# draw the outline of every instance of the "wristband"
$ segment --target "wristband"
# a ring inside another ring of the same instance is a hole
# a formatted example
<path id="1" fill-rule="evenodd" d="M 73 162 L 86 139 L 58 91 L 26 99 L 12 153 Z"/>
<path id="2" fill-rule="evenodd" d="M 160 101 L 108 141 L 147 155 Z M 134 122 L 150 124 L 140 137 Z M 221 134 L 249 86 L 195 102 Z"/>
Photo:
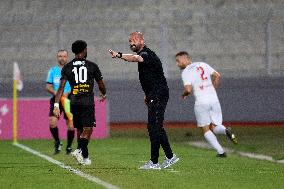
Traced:
<path id="1" fill-rule="evenodd" d="M 54 103 L 54 108 L 59 108 L 59 103 Z"/>
<path id="2" fill-rule="evenodd" d="M 118 58 L 122 58 L 122 53 L 120 52 L 118 52 L 116 56 Z"/>

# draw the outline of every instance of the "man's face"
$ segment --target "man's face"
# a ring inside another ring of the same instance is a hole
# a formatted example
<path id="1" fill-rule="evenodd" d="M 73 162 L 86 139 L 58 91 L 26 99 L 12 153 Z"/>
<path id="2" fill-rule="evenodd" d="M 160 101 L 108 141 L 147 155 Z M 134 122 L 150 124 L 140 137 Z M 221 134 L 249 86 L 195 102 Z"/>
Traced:
<path id="1" fill-rule="evenodd" d="M 59 51 L 57 55 L 57 60 L 60 65 L 63 66 L 68 62 L 68 53 L 65 51 Z"/>
<path id="2" fill-rule="evenodd" d="M 184 69 L 188 64 L 190 61 L 186 56 L 176 56 L 176 64 L 180 69 Z"/>
<path id="3" fill-rule="evenodd" d="M 138 52 L 142 50 L 144 44 L 144 40 L 137 35 L 133 34 L 135 35 L 130 35 L 129 40 L 130 48 L 132 51 L 137 53 Z"/>

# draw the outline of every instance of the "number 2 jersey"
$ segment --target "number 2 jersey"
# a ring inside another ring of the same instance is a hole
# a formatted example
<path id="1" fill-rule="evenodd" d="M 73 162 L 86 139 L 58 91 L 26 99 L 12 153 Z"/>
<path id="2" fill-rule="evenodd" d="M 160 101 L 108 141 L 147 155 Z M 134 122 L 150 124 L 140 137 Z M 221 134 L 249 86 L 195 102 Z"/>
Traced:
<path id="1" fill-rule="evenodd" d="M 213 68 L 207 64 L 203 62 L 194 62 L 186 67 L 182 72 L 182 78 L 184 86 L 187 85 L 192 85 L 193 89 L 193 93 L 195 98 L 195 103 L 198 104 L 202 104 L 210 102 L 219 102 L 217 94 L 214 86 L 213 85 L 211 78 L 212 73 L 216 71 Z"/>
<path id="2" fill-rule="evenodd" d="M 61 72 L 61 79 L 65 79 L 70 83 L 71 89 L 71 94 L 70 98 L 71 104 L 84 105 L 93 105 L 94 103 L 94 80 L 99 81 L 103 79 L 101 72 L 97 64 L 96 64 L 85 59 L 78 59 L 76 58 L 64 66 Z"/>

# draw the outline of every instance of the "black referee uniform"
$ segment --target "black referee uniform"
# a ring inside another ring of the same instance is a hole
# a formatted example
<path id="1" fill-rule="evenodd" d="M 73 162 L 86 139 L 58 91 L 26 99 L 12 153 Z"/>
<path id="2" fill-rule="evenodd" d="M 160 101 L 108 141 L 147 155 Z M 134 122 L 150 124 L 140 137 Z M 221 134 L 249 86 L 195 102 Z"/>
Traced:
<path id="1" fill-rule="evenodd" d="M 169 97 L 169 91 L 166 79 L 163 71 L 162 64 L 158 56 L 151 50 L 145 46 L 138 54 L 142 57 L 144 61 L 138 63 L 139 79 L 143 90 L 146 96 L 146 102 L 148 106 L 148 130 L 151 143 L 151 160 L 154 164 L 158 163 L 160 144 L 165 152 L 166 157 L 170 159 L 173 155 L 168 139 L 166 132 L 163 127 L 164 115 Z"/>

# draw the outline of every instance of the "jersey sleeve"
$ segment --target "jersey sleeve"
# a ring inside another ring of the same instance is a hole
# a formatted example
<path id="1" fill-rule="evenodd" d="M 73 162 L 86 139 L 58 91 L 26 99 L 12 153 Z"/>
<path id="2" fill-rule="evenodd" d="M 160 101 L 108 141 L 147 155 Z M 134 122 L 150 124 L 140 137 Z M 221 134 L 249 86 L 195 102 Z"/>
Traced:
<path id="1" fill-rule="evenodd" d="M 94 68 L 93 72 L 94 76 L 94 79 L 97 81 L 99 81 L 103 79 L 103 77 L 99 68 L 95 63 L 94 65 L 93 69 Z"/>
<path id="2" fill-rule="evenodd" d="M 192 85 L 193 81 L 193 78 L 192 78 L 189 70 L 184 70 L 182 73 L 182 79 L 184 86 L 188 85 Z"/>
<path id="3" fill-rule="evenodd" d="M 151 60 L 150 62 L 151 58 L 150 54 L 146 51 L 144 51 L 139 54 L 143 59 L 143 63 L 147 63 L 146 64 L 151 62 Z"/>
<path id="4" fill-rule="evenodd" d="M 216 72 L 217 71 L 210 66 L 211 65 L 206 64 L 206 69 L 209 73 L 210 75 L 214 73 L 212 72 Z"/>
<path id="5" fill-rule="evenodd" d="M 50 69 L 47 76 L 46 83 L 52 84 L 53 82 L 53 71 L 54 70 Z"/>

